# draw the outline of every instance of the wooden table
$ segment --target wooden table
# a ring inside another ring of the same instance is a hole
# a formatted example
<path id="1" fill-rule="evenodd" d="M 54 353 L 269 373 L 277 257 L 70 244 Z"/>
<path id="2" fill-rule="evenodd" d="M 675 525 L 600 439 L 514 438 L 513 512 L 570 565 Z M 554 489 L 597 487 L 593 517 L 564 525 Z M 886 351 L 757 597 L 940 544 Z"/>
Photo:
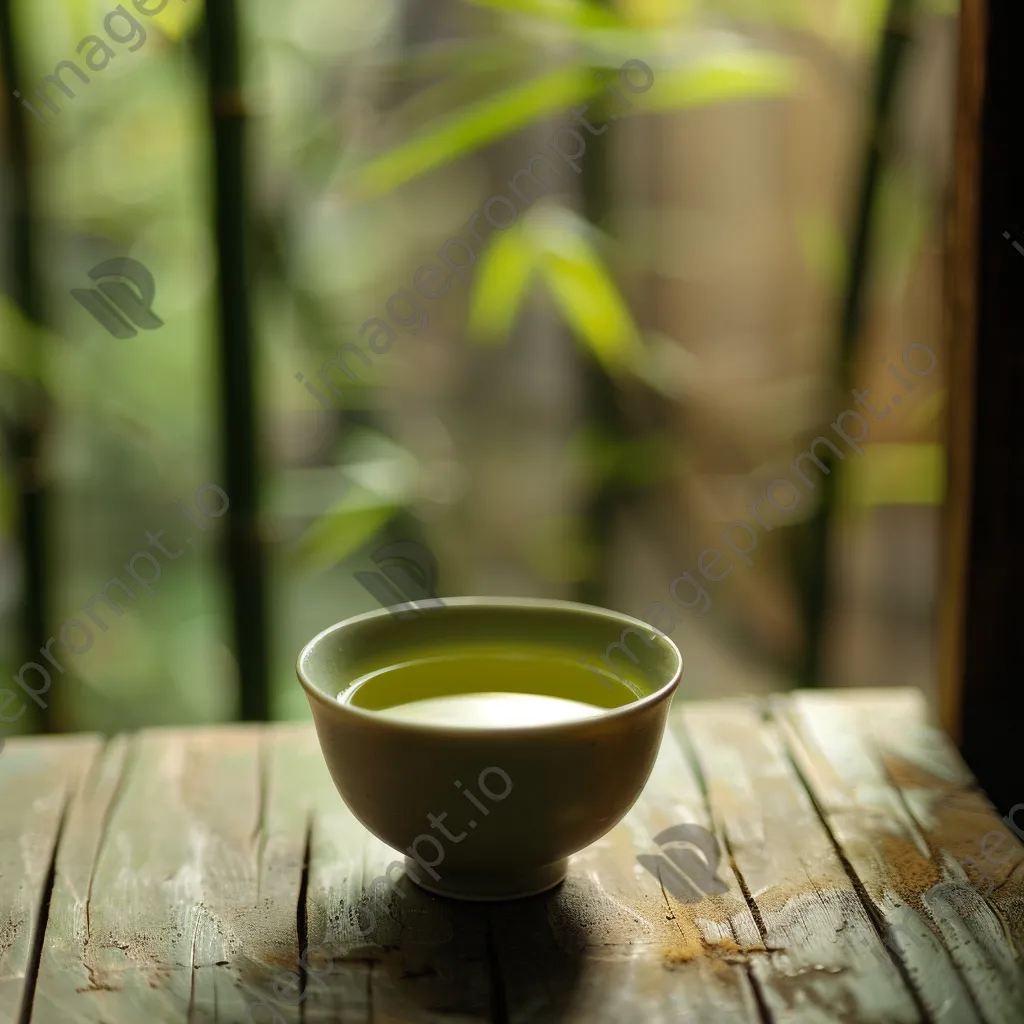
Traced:
<path id="1" fill-rule="evenodd" d="M 0 758 L 4 810 L 0 835 L 0 1021 L 42 1024 L 85 1022 L 495 1021 L 640 1022 L 1024 1022 L 1024 848 L 996 815 L 945 738 L 928 725 L 921 695 L 909 690 L 803 692 L 772 702 L 677 703 L 658 763 L 640 802 L 606 838 L 575 857 L 566 883 L 547 895 L 508 903 L 470 904 L 433 897 L 402 877 L 398 892 L 372 903 L 360 893 L 396 856 L 354 821 L 328 779 L 312 728 L 306 725 L 149 730 L 103 742 L 94 736 L 12 739 Z M 690 870 L 690 889 L 666 857 L 695 859 L 694 846 L 659 848 L 652 837 L 680 823 L 711 855 L 713 876 Z"/>

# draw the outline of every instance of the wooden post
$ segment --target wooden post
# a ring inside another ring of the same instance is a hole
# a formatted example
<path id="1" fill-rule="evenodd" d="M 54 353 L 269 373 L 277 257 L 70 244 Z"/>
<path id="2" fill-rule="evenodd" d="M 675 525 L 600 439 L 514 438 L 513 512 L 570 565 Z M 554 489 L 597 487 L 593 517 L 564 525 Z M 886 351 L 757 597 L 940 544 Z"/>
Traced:
<path id="1" fill-rule="evenodd" d="M 259 435 L 257 431 L 248 269 L 245 116 L 241 79 L 241 59 L 238 16 L 235 0 L 209 0 L 206 9 L 207 59 L 210 112 L 213 141 L 213 193 L 216 248 L 221 431 L 223 484 L 231 500 L 226 523 L 227 564 L 232 604 L 235 654 L 238 660 L 241 695 L 240 717 L 244 720 L 266 720 L 269 713 L 268 658 L 264 551 L 259 522 Z"/>
<path id="2" fill-rule="evenodd" d="M 944 543 L 944 584 L 940 648 L 940 708 L 943 725 L 956 737 L 966 760 L 1001 811 L 1024 801 L 1024 774 L 1018 764 L 1024 710 L 1024 641 L 1020 619 L 1024 534 L 1017 517 L 1024 491 L 1024 421 L 1019 417 L 1024 400 L 1024 254 L 1013 243 L 1024 249 L 1024 153 L 1019 138 L 1022 87 L 1019 44 L 1024 28 L 1024 8 L 1015 0 L 964 0 L 962 9 L 956 132 L 955 179 L 950 224 L 948 309 L 950 384 L 947 504 Z"/>

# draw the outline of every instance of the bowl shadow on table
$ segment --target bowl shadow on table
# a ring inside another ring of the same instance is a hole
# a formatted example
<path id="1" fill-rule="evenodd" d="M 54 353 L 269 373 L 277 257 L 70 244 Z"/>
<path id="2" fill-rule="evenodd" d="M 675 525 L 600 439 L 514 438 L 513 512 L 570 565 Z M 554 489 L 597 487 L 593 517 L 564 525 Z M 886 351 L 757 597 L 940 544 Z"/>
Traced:
<path id="1" fill-rule="evenodd" d="M 581 970 L 586 939 L 580 917 L 573 910 L 588 883 L 574 879 L 538 896 L 502 902 L 469 902 L 434 896 L 402 876 L 394 892 L 377 901 L 365 894 L 355 907 L 309 903 L 302 969 L 288 960 L 292 953 L 267 949 L 261 963 L 248 960 L 235 971 L 243 1006 L 236 1019 L 254 1024 L 305 1024 L 376 1019 L 429 1020 L 448 1015 L 490 1020 L 560 1021 L 567 1015 Z M 216 1006 L 193 1006 L 191 1021 L 197 1024 L 235 1022 L 221 1003 Z M 360 938 L 353 919 L 357 911 L 361 927 L 371 929 Z M 288 972 L 298 972 L 301 982 Z"/>

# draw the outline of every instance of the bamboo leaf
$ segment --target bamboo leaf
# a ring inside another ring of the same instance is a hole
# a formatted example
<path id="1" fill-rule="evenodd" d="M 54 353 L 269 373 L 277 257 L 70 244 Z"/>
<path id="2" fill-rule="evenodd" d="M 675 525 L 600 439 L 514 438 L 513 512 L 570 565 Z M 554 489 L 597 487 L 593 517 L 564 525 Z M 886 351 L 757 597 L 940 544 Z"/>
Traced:
<path id="1" fill-rule="evenodd" d="M 351 489 L 304 532 L 299 539 L 295 552 L 296 567 L 301 571 L 322 571 L 341 561 L 367 541 L 400 511 L 401 505 L 391 502 L 382 502 L 379 496 L 366 488 L 356 486 Z"/>
<path id="2" fill-rule="evenodd" d="M 704 0 L 713 4 L 717 16 L 755 25 L 776 27 L 814 36 L 841 52 L 866 55 L 873 49 L 883 27 L 890 0 L 840 0 L 832 4 L 815 4 L 800 0 Z M 950 5 L 954 9 L 959 0 L 920 0 L 923 8 L 936 11 Z"/>
<path id="3" fill-rule="evenodd" d="M 534 269 L 535 257 L 523 230 L 516 226 L 496 238 L 484 252 L 476 275 L 469 316 L 469 333 L 480 341 L 493 342 L 510 333 L 522 305 Z"/>
<path id="4" fill-rule="evenodd" d="M 656 27 L 674 26 L 678 27 L 692 21 L 701 0 L 622 0 L 621 9 L 626 21 L 633 25 Z"/>
<path id="5" fill-rule="evenodd" d="M 645 93 L 632 95 L 630 99 L 634 107 L 646 112 L 662 111 L 696 107 L 742 99 L 775 97 L 793 93 L 799 83 L 795 65 L 791 60 L 769 54 L 747 51 L 733 51 L 713 55 L 689 65 L 672 69 L 657 69 L 652 87 Z"/>
<path id="6" fill-rule="evenodd" d="M 414 455 L 379 431 L 356 429 L 347 439 L 341 455 L 344 475 L 350 485 L 347 491 L 315 522 L 302 534 L 296 545 L 295 560 L 300 570 L 321 571 L 342 560 L 362 545 L 408 504 L 416 485 L 418 465 Z"/>
<path id="7" fill-rule="evenodd" d="M 419 465 L 415 456 L 383 433 L 365 429 L 354 430 L 344 445 L 341 455 L 345 476 L 359 486 L 376 494 L 382 504 L 404 505 L 411 496 L 415 488 L 419 472 Z"/>
<path id="8" fill-rule="evenodd" d="M 349 180 L 349 187 L 358 198 L 372 198 L 385 194 L 428 171 L 472 152 L 492 141 L 556 111 L 561 111 L 597 92 L 602 86 L 582 68 L 572 66 L 545 73 L 429 123 L 411 139 L 354 171 Z"/>
<path id="9" fill-rule="evenodd" d="M 638 330 L 613 280 L 593 250 L 580 238 L 571 247 L 563 245 L 560 250 L 548 249 L 540 255 L 540 265 L 546 283 L 559 304 L 566 319 L 575 332 L 605 367 L 614 373 L 635 362 L 642 349 Z"/>
<path id="10" fill-rule="evenodd" d="M 495 10 L 507 15 L 524 15 L 579 28 L 612 27 L 625 25 L 621 16 L 611 10 L 585 0 L 467 0 L 473 5 Z"/>

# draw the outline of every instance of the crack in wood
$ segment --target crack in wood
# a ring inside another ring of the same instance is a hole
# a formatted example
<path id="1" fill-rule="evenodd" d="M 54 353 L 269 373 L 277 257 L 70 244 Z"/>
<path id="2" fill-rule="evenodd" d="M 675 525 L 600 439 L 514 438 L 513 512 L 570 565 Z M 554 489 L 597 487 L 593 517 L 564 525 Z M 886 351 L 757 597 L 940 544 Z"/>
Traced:
<path id="1" fill-rule="evenodd" d="M 195 957 L 198 935 L 204 913 L 204 906 L 201 901 L 196 907 L 196 920 L 191 939 L 190 948 L 190 984 L 187 1017 L 187 1023 L 191 1024 L 195 1010 L 196 972 L 198 968 Z"/>
<path id="2" fill-rule="evenodd" d="M 299 991 L 299 1014 L 300 1024 L 304 1024 L 306 1017 L 306 1007 L 308 976 L 308 910 L 307 905 L 312 844 L 313 819 L 311 814 L 307 817 L 302 865 L 296 911 L 296 924 L 298 955 Z"/>
<path id="3" fill-rule="evenodd" d="M 111 798 L 104 810 L 96 851 L 91 865 L 84 908 L 86 931 L 84 946 L 87 952 L 91 937 L 91 906 L 94 878 L 104 850 L 110 825 L 126 789 L 130 771 L 136 761 L 138 750 L 138 737 L 131 737 L 128 741 L 121 767 Z M 94 763 L 97 774 L 111 747 L 109 742 Z"/>
<path id="4" fill-rule="evenodd" d="M 806 776 L 792 750 L 785 730 L 780 728 L 774 719 L 769 726 L 776 738 L 782 752 L 807 795 L 814 812 L 819 820 L 850 883 L 882 945 L 903 981 L 921 1017 L 922 1022 L 933 1022 L 934 1018 L 930 1014 L 922 996 L 912 978 L 906 964 L 891 941 L 883 919 L 830 826 L 827 813 L 821 805 L 810 781 Z M 780 701 L 775 706 L 780 707 Z"/>
<path id="5" fill-rule="evenodd" d="M 25 979 L 19 1024 L 29 1024 L 32 1016 L 36 988 L 43 952 L 46 932 L 49 919 L 51 900 L 56 879 L 57 863 L 58 854 L 75 787 L 67 787 L 58 824 L 54 837 L 49 866 L 41 895 L 38 913 L 36 917 L 31 956 Z"/>
<path id="6" fill-rule="evenodd" d="M 256 906 L 258 907 L 261 896 L 262 874 L 262 866 L 266 843 L 266 823 L 268 792 L 268 763 L 269 755 L 262 730 L 256 737 L 257 753 L 256 760 L 258 793 L 257 806 L 257 816 L 250 842 L 256 843 Z"/>

